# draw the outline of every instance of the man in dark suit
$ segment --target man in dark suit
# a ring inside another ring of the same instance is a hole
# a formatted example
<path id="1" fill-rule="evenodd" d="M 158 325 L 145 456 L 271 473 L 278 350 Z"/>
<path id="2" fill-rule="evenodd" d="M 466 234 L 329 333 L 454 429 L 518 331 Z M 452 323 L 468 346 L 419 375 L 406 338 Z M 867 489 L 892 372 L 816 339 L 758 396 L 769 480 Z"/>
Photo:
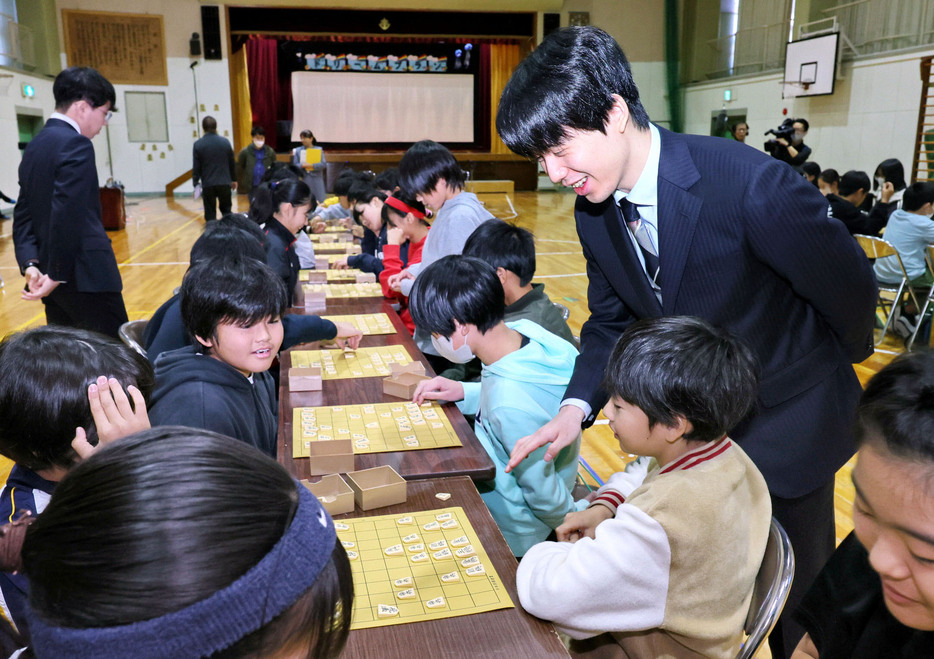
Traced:
<path id="1" fill-rule="evenodd" d="M 237 190 L 236 174 L 233 150 L 229 141 L 217 133 L 217 122 L 212 116 L 205 116 L 201 123 L 205 134 L 193 144 L 193 185 L 202 187 L 205 221 L 217 220 L 217 209 L 219 204 L 221 217 L 231 212 L 231 190 Z"/>
<path id="2" fill-rule="evenodd" d="M 623 329 L 636 319 L 664 315 L 696 315 L 732 332 L 754 351 L 760 363 L 760 394 L 756 412 L 731 433 L 763 472 L 773 497 L 773 512 L 791 536 L 798 560 L 794 591 L 786 609 L 789 613 L 835 547 L 833 497 L 835 472 L 853 453 L 852 423 L 860 387 L 851 365 L 873 354 L 872 333 L 876 288 L 867 259 L 840 223 L 828 218 L 826 200 L 791 167 L 743 145 L 715 138 L 674 134 L 649 123 L 624 54 L 609 35 L 595 28 L 570 28 L 553 33 L 516 69 L 501 98 L 497 120 L 498 133 L 514 152 L 539 159 L 552 180 L 573 188 L 579 197 L 574 211 L 588 271 L 590 317 L 581 332 L 582 349 L 558 416 L 537 432 L 517 443 L 510 462 L 513 467 L 538 446 L 551 443 L 545 459 L 550 459 L 592 421 L 608 398 L 599 386 L 609 355 Z M 804 632 L 786 620 L 782 633 L 773 633 L 773 648 L 788 657 Z"/>
<path id="3" fill-rule="evenodd" d="M 13 237 L 17 261 L 27 281 L 23 299 L 44 301 L 48 323 L 82 328 L 117 337 L 119 326 L 128 320 L 122 296 L 122 282 L 111 243 L 102 224 L 97 170 L 92 140 L 109 120 L 115 105 L 115 89 L 100 73 L 91 68 L 71 67 L 61 72 L 54 81 L 55 110 L 43 129 L 28 145 L 19 168 L 20 193 L 14 211 Z"/>

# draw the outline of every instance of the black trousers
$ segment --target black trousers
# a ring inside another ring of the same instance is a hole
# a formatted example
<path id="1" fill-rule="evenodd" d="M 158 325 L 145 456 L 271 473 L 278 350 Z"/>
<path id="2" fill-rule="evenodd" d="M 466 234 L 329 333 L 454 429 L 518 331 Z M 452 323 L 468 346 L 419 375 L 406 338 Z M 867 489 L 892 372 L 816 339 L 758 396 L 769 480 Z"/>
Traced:
<path id="1" fill-rule="evenodd" d="M 213 186 L 207 186 L 203 187 L 202 193 L 204 208 L 204 213 L 206 221 L 213 221 L 217 219 L 217 208 L 218 204 L 221 217 L 230 213 L 232 206 L 230 184 L 225 185 Z"/>
<path id="2" fill-rule="evenodd" d="M 48 324 L 66 326 L 89 330 L 119 339 L 118 331 L 120 326 L 128 320 L 127 314 L 121 292 L 111 292 L 85 293 L 74 291 L 57 289 L 43 299 Z"/>
<path id="3" fill-rule="evenodd" d="M 790 618 L 820 571 L 835 549 L 834 488 L 835 483 L 833 479 L 813 492 L 794 499 L 784 499 L 772 496 L 773 515 L 788 533 L 795 555 L 795 575 L 790 594 L 778 623 L 769 636 L 769 643 L 774 659 L 789 658 L 806 630 Z"/>

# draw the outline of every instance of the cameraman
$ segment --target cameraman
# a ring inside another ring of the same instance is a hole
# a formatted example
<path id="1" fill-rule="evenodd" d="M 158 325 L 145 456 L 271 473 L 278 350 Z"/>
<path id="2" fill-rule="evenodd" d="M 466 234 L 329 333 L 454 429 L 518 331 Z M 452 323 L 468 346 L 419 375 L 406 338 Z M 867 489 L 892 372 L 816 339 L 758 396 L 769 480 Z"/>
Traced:
<path id="1" fill-rule="evenodd" d="M 801 118 L 795 119 L 786 119 L 779 128 L 770 130 L 766 134 L 771 133 L 776 136 L 765 143 L 763 148 L 775 158 L 786 162 L 799 171 L 801 166 L 809 157 L 811 153 L 811 148 L 804 144 L 803 140 L 809 128 L 808 120 Z"/>

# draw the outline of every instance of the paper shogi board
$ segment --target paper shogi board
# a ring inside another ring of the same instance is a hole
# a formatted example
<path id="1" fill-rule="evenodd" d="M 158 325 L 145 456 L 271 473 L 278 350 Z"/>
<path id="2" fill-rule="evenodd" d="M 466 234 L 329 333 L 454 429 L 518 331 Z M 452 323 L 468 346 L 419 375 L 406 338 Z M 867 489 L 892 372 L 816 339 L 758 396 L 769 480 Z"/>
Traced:
<path id="1" fill-rule="evenodd" d="M 377 282 L 372 282 L 368 283 L 359 283 L 337 284 L 333 283 L 325 284 L 305 284 L 303 285 L 306 292 L 318 292 L 323 290 L 327 299 L 346 298 L 382 297 L 383 295 L 381 284 Z"/>
<path id="2" fill-rule="evenodd" d="M 326 243 L 321 243 L 315 247 L 315 251 L 316 255 L 323 255 L 329 253 L 334 253 L 346 256 L 351 253 L 347 251 L 357 247 L 357 244 L 352 242 L 334 242 Z"/>
<path id="3" fill-rule="evenodd" d="M 342 440 L 349 439 L 353 441 L 354 454 L 375 453 L 463 446 L 444 412 L 437 403 L 427 401 L 420 406 L 412 402 L 384 403 L 322 407 L 307 407 L 295 408 L 293 412 L 293 458 L 310 457 L 309 444 L 314 441 Z"/>
<path id="4" fill-rule="evenodd" d="M 354 581 L 352 630 L 460 616 L 513 607 L 514 605 L 462 508 L 451 507 L 442 509 L 398 515 L 388 515 L 335 521 L 338 537 L 348 553 Z"/>
<path id="5" fill-rule="evenodd" d="M 330 270 L 332 269 L 325 270 L 328 282 L 335 282 L 347 280 L 351 281 L 355 281 L 357 275 L 363 274 L 363 270 L 348 268 L 350 269 Z M 321 272 L 316 270 L 300 270 L 298 280 L 304 282 L 308 281 L 311 272 Z"/>
<path id="6" fill-rule="evenodd" d="M 374 313 L 372 314 L 329 315 L 321 317 L 332 322 L 343 322 L 348 323 L 361 330 L 365 336 L 374 335 L 395 334 L 396 332 L 387 314 L 383 313 Z"/>
<path id="7" fill-rule="evenodd" d="M 414 361 L 405 348 L 398 346 L 365 347 L 357 349 L 355 353 L 346 353 L 340 349 L 318 350 L 298 350 L 291 353 L 293 367 L 303 367 L 316 366 L 321 368 L 323 380 L 343 379 L 361 377 L 385 377 L 390 375 L 390 363 L 404 365 Z"/>
<path id="8" fill-rule="evenodd" d="M 350 231 L 350 229 L 346 227 L 342 226 L 329 226 L 325 228 L 324 233 L 346 233 Z"/>

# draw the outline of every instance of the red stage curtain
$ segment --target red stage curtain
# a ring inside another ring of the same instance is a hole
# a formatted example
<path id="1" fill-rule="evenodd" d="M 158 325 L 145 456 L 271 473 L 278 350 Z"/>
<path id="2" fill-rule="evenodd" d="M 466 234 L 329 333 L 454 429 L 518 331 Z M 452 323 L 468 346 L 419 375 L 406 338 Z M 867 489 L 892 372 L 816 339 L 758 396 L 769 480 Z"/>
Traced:
<path id="1" fill-rule="evenodd" d="M 266 143 L 277 151 L 277 132 L 276 128 L 277 106 L 280 100 L 280 89 L 278 73 L 278 43 L 276 39 L 252 38 L 244 44 L 246 49 L 252 118 L 252 125 L 262 126 L 265 131 Z"/>

